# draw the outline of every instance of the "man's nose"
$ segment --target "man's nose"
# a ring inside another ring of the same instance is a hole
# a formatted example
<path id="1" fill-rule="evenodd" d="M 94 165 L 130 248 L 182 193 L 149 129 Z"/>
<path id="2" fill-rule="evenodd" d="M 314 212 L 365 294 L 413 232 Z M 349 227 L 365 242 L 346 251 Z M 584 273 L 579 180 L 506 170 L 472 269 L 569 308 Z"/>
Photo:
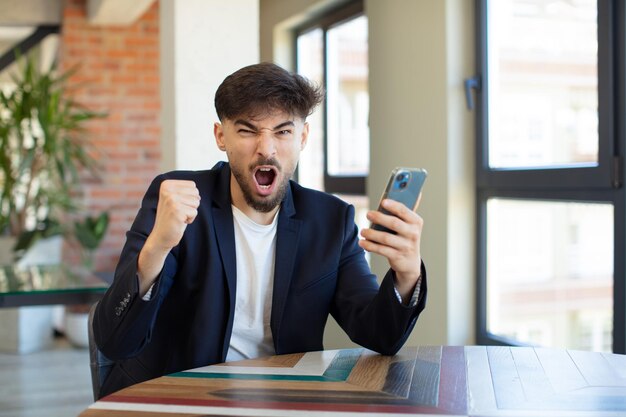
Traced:
<path id="1" fill-rule="evenodd" d="M 257 152 L 265 157 L 273 156 L 276 152 L 275 139 L 272 131 L 268 130 L 261 130 L 258 135 L 257 148 Z"/>

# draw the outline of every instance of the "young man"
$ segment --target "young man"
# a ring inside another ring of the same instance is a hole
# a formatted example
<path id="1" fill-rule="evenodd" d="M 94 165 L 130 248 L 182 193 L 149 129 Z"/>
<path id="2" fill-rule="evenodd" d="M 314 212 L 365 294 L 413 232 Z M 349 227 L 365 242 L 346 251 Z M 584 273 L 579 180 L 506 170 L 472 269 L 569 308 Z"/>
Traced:
<path id="1" fill-rule="evenodd" d="M 406 340 L 425 304 L 426 278 L 420 255 L 421 217 L 397 202 L 387 201 L 386 207 L 395 217 L 370 211 L 367 218 L 396 232 L 392 234 L 368 229 L 362 231 L 363 240 L 359 241 L 353 207 L 333 196 L 304 188 L 291 181 L 301 150 L 305 147 L 309 131 L 306 119 L 323 97 L 306 79 L 272 64 L 264 63 L 243 68 L 226 78 L 216 92 L 215 105 L 220 122 L 213 127 L 218 148 L 227 153 L 228 160 L 207 171 L 166 173 L 156 178 L 147 191 L 123 249 L 112 285 L 100 302 L 94 316 L 95 341 L 103 354 L 116 362 L 100 392 L 104 395 L 141 381 L 177 371 L 232 360 L 277 354 L 321 350 L 327 316 L 331 313 L 354 342 L 383 354 L 395 354 Z M 386 256 L 391 268 L 379 287 L 365 260 L 363 249 Z"/>

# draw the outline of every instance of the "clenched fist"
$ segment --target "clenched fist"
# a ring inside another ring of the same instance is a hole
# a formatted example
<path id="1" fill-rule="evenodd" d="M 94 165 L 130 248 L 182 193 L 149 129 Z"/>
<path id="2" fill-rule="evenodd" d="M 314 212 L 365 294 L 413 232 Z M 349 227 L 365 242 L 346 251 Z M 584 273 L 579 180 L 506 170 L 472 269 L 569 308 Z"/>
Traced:
<path id="1" fill-rule="evenodd" d="M 188 225 L 192 223 L 196 217 L 200 201 L 199 191 L 193 181 L 179 180 L 166 180 L 161 183 L 154 226 L 139 255 L 138 262 L 138 273 L 140 284 L 140 295 L 144 295 L 150 287 L 162 269 L 166 258 L 171 249 L 179 244 Z"/>
<path id="2" fill-rule="evenodd" d="M 197 215 L 197 210 L 200 203 L 200 197 L 198 189 L 193 181 L 177 180 L 166 180 L 161 183 L 157 208 L 155 223 L 149 238 L 155 246 L 163 249 L 169 251 L 179 243 L 187 226 L 192 223 Z"/>

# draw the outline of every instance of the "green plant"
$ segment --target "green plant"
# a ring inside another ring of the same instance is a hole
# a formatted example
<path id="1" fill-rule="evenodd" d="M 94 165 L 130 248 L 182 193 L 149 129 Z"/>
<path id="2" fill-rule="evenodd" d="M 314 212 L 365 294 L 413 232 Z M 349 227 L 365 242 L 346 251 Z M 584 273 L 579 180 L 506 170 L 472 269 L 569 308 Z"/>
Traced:
<path id="1" fill-rule="evenodd" d="M 83 248 L 94 250 L 99 246 L 106 233 L 109 222 L 109 216 L 108 212 L 103 212 L 97 217 L 93 217 L 89 216 L 85 217 L 83 221 L 77 220 L 74 224 L 74 235 Z"/>
<path id="2" fill-rule="evenodd" d="M 82 264 L 89 269 L 93 269 L 93 253 L 99 246 L 107 231 L 109 222 L 109 216 L 108 212 L 103 212 L 97 217 L 86 216 L 82 221 L 78 220 L 74 222 L 74 235 L 82 249 Z"/>
<path id="3" fill-rule="evenodd" d="M 28 249 L 38 238 L 61 232 L 60 221 L 65 213 L 77 209 L 70 193 L 79 180 L 79 171 L 86 169 L 94 174 L 97 170 L 96 160 L 92 154 L 93 150 L 85 139 L 85 122 L 103 115 L 88 110 L 72 99 L 68 89 L 68 78 L 74 73 L 75 69 L 58 74 L 54 65 L 49 71 L 39 72 L 37 62 L 30 56 L 24 56 L 19 75 L 13 74 L 14 88 L 0 93 L 0 234 L 18 237 L 17 251 Z"/>

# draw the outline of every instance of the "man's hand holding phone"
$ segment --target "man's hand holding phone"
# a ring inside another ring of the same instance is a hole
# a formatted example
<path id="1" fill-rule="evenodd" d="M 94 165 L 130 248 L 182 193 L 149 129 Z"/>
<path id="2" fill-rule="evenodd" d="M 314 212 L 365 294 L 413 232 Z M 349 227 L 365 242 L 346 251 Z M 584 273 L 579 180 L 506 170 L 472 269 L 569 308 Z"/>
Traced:
<path id="1" fill-rule="evenodd" d="M 419 187 L 413 189 L 415 203 L 409 203 L 404 198 L 398 198 L 401 202 L 386 197 L 394 197 L 394 193 L 390 192 L 403 176 L 403 171 L 396 169 L 392 173 L 389 183 L 381 200 L 378 210 L 367 212 L 367 218 L 372 224 L 371 228 L 363 229 L 361 234 L 364 239 L 359 241 L 359 245 L 365 250 L 381 255 L 387 258 L 391 268 L 396 272 L 396 287 L 403 300 L 410 298 L 421 273 L 421 260 L 420 245 L 423 226 L 423 219 L 415 211 L 421 197 L 421 188 L 425 179 L 425 171 L 419 170 L 413 170 L 413 175 L 419 171 L 420 181 Z M 400 185 L 395 189 L 403 189 L 408 187 Z M 412 208 L 406 206 L 411 204 Z"/>

